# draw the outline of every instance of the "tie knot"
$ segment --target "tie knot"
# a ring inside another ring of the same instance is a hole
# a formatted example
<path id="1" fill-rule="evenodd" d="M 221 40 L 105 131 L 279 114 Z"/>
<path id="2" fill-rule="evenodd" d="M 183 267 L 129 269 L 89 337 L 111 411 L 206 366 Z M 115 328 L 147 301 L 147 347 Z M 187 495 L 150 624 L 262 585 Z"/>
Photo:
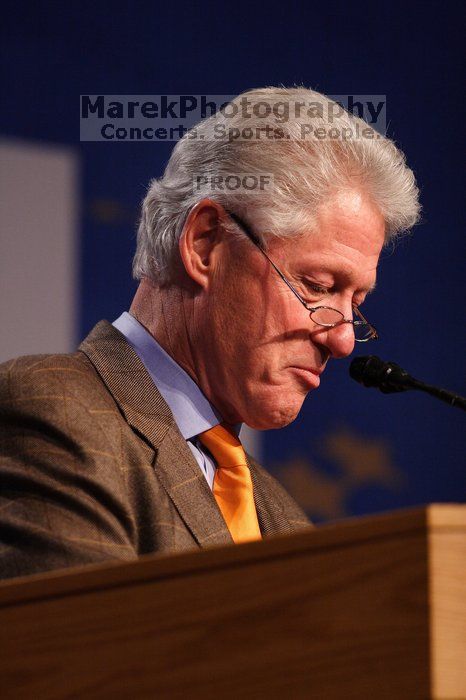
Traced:
<path id="1" fill-rule="evenodd" d="M 211 453 L 216 461 L 219 468 L 233 468 L 247 465 L 245 453 L 240 441 L 230 428 L 223 424 L 219 424 L 197 436 L 201 442 Z"/>

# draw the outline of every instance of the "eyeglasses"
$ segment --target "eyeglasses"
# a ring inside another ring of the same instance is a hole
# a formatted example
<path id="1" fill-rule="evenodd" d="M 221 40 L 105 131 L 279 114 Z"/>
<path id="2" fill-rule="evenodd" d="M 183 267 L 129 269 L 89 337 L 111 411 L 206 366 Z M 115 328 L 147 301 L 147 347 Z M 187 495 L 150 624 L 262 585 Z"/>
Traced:
<path id="1" fill-rule="evenodd" d="M 272 260 L 265 251 L 260 241 L 244 222 L 235 214 L 225 210 L 228 215 L 241 229 L 266 258 L 280 277 L 299 301 L 310 313 L 310 317 L 314 323 L 322 327 L 329 328 L 333 328 L 344 323 L 348 323 L 352 324 L 356 342 L 366 342 L 374 339 L 378 339 L 378 334 L 376 330 L 366 319 L 357 306 L 353 305 L 353 312 L 357 318 L 353 319 L 345 319 L 343 313 L 338 310 L 331 307 L 325 306 L 310 307 Z"/>

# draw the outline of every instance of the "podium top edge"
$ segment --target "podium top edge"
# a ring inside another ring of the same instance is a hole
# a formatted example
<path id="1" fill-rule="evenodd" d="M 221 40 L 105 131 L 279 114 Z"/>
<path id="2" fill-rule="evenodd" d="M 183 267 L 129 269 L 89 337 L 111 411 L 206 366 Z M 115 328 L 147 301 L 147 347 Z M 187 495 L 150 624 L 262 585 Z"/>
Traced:
<path id="1" fill-rule="evenodd" d="M 199 574 L 210 568 L 225 569 L 273 559 L 307 555 L 322 552 L 326 549 L 356 546 L 365 541 L 399 537 L 412 534 L 427 535 L 433 531 L 438 532 L 456 530 L 466 535 L 466 505 L 445 503 L 352 518 L 331 522 L 306 531 L 272 537 L 256 542 L 169 554 L 149 554 L 129 562 L 111 560 L 101 564 L 90 564 L 82 567 L 56 570 L 0 581 L 0 608 L 46 598 L 72 595 L 129 585 L 141 585 L 152 581 Z"/>
<path id="2" fill-rule="evenodd" d="M 426 508 L 429 526 L 434 527 L 466 527 L 466 505 L 445 503 L 427 505 Z"/>

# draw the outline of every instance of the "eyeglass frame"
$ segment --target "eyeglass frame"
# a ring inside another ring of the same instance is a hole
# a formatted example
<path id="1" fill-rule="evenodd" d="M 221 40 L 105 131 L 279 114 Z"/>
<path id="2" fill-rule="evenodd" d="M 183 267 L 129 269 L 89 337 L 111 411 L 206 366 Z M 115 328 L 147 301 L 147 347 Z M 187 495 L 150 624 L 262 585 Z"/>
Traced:
<path id="1" fill-rule="evenodd" d="M 366 342 L 370 340 L 377 340 L 379 337 L 378 333 L 374 326 L 368 321 L 356 305 L 352 305 L 353 311 L 360 319 L 345 319 L 343 313 L 337 309 L 325 305 L 321 305 L 316 307 L 310 307 L 304 300 L 298 292 L 265 251 L 259 239 L 250 229 L 239 216 L 225 209 L 226 214 L 237 224 L 249 239 L 262 253 L 283 281 L 295 296 L 310 314 L 310 318 L 316 325 L 326 328 L 333 328 L 345 323 L 349 323 L 355 326 L 367 325 L 371 334 L 368 338 L 359 339 L 355 337 L 355 342 Z M 341 320 L 331 324 L 326 324 L 320 323 L 312 318 L 312 314 L 319 309 L 325 309 L 337 312 L 342 316 Z"/>

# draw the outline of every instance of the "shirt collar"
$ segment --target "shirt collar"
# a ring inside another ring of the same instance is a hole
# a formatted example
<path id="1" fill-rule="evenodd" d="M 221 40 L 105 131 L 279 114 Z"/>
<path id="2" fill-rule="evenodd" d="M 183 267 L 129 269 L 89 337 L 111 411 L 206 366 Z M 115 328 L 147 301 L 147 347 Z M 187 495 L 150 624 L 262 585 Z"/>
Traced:
<path id="1" fill-rule="evenodd" d="M 146 329 L 129 313 L 125 312 L 111 324 L 123 334 L 128 342 L 133 348 L 145 366 L 156 386 L 168 405 L 183 437 L 188 440 L 222 422 L 222 417 L 205 396 L 197 385 L 185 371 L 166 352 Z"/>

